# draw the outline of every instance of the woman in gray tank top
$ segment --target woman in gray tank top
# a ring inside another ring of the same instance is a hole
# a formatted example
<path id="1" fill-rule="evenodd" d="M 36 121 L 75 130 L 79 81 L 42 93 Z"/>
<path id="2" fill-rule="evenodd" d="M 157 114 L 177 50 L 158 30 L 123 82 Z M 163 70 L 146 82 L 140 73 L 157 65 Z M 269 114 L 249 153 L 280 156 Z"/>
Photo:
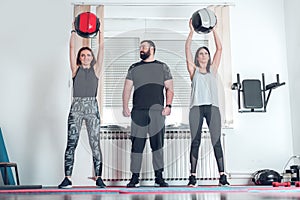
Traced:
<path id="1" fill-rule="evenodd" d="M 219 38 L 215 29 L 212 30 L 214 41 L 215 41 L 216 49 L 212 60 L 208 47 L 201 47 L 196 51 L 194 61 L 191 50 L 191 44 L 194 31 L 192 24 L 192 20 L 189 21 L 190 32 L 187 38 L 185 46 L 187 69 L 189 73 L 192 85 L 190 104 L 189 120 L 191 136 L 190 159 L 190 173 L 188 186 L 197 187 L 196 170 L 198 159 L 199 149 L 201 142 L 202 127 L 204 118 L 206 119 L 210 134 L 216 160 L 220 176 L 219 185 L 229 185 L 224 170 L 224 165 L 223 152 L 220 139 L 221 135 L 221 119 L 218 104 L 218 99 L 217 82 L 216 77 L 221 58 L 222 46 Z"/>
<path id="2" fill-rule="evenodd" d="M 96 182 L 96 186 L 103 188 L 106 186 L 101 178 L 103 165 L 102 162 L 102 153 L 100 147 L 100 118 L 97 99 L 96 100 L 98 85 L 98 81 L 102 68 L 104 53 L 104 40 L 103 35 L 99 28 L 99 47 L 98 54 L 96 59 L 92 51 L 89 47 L 83 47 L 78 51 L 77 58 L 75 54 L 75 42 L 76 32 L 73 25 L 73 30 L 71 31 L 70 44 L 70 65 L 72 73 L 73 83 L 73 97 L 68 119 L 68 129 L 67 146 L 65 152 L 65 158 L 64 165 L 65 177 L 61 184 L 57 188 L 71 188 L 72 186 L 71 177 L 73 169 L 75 151 L 78 143 L 81 128 L 83 120 L 85 121 L 90 145 L 92 152 L 95 177 L 93 178 Z"/>

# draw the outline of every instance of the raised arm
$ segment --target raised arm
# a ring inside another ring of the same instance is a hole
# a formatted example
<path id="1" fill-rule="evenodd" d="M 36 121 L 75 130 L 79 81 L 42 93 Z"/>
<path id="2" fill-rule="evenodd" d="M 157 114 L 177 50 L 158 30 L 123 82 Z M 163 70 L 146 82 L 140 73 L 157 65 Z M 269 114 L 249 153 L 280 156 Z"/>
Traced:
<path id="1" fill-rule="evenodd" d="M 102 26 L 100 26 L 98 34 L 99 34 L 98 39 L 98 43 L 99 47 L 98 50 L 97 59 L 96 59 L 97 61 L 94 67 L 97 77 L 99 78 L 102 72 L 103 67 L 104 53 L 104 37 L 103 33 L 101 29 Z"/>
<path id="2" fill-rule="evenodd" d="M 131 113 L 128 106 L 129 101 L 131 93 L 133 86 L 133 81 L 128 79 L 125 79 L 125 81 L 123 91 L 122 97 L 123 105 L 123 116 L 128 117 L 129 117 Z"/>
<path id="3" fill-rule="evenodd" d="M 192 54 L 191 50 L 191 46 L 194 30 L 193 26 L 192 25 L 192 19 L 190 19 L 189 24 L 190 32 L 186 40 L 185 46 L 185 50 L 186 58 L 187 69 L 190 75 L 190 79 L 192 79 L 193 76 L 195 71 L 196 67 L 194 63 Z"/>
<path id="4" fill-rule="evenodd" d="M 211 66 L 215 74 L 217 73 L 220 63 L 221 59 L 222 49 L 222 45 L 218 35 L 215 29 L 215 28 L 212 30 L 215 43 L 216 47 L 216 51 L 213 57 L 212 64 Z"/>
<path id="5" fill-rule="evenodd" d="M 70 66 L 72 73 L 72 78 L 76 75 L 77 69 L 78 71 L 79 66 L 77 66 L 76 62 L 75 45 L 75 41 L 76 33 L 75 29 L 74 24 L 73 22 L 72 28 L 69 44 L 69 52 Z"/>

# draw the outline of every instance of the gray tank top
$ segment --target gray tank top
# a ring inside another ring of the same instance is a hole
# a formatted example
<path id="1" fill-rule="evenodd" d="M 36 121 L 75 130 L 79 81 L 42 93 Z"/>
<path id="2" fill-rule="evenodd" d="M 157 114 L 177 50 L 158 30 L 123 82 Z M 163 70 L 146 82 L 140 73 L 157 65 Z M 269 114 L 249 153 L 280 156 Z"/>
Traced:
<path id="1" fill-rule="evenodd" d="M 213 105 L 217 107 L 218 107 L 218 96 L 217 81 L 216 76 L 212 73 L 208 73 L 204 74 L 200 73 L 198 69 L 196 69 L 192 81 L 190 108 L 194 106 L 209 105 Z"/>
<path id="2" fill-rule="evenodd" d="M 92 67 L 88 68 L 90 69 L 85 69 L 81 66 L 80 66 L 74 78 L 73 79 L 73 97 L 96 97 L 97 93 L 98 85 L 98 79 L 95 74 L 94 68 Z"/>

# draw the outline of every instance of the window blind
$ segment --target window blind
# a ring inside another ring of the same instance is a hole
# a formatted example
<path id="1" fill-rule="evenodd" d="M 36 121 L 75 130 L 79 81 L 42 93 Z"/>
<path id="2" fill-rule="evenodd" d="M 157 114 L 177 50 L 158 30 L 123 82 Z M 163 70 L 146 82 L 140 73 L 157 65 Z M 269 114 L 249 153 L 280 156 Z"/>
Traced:
<path id="1" fill-rule="evenodd" d="M 105 38 L 105 50 L 103 78 L 104 82 L 102 87 L 103 91 L 103 107 L 122 107 L 122 92 L 125 79 L 129 66 L 139 60 L 139 44 L 141 39 L 137 37 L 127 37 L 125 38 L 121 37 Z M 187 70 L 186 65 L 184 48 L 185 40 L 153 40 L 156 45 L 155 59 L 162 61 L 168 65 L 172 73 L 174 85 L 174 94 L 173 107 L 189 107 L 191 83 Z M 199 40 L 192 43 L 192 52 L 196 52 L 196 49 L 201 46 L 208 45 L 208 40 Z"/>
<path id="2" fill-rule="evenodd" d="M 133 37 L 131 38 L 115 37 L 112 38 L 106 38 L 105 41 L 104 69 L 103 74 L 103 78 L 104 82 L 102 87 L 104 96 L 103 107 L 122 107 L 122 95 L 125 78 L 130 65 L 139 60 L 139 38 Z M 129 100 L 130 104 L 133 101 Z"/>

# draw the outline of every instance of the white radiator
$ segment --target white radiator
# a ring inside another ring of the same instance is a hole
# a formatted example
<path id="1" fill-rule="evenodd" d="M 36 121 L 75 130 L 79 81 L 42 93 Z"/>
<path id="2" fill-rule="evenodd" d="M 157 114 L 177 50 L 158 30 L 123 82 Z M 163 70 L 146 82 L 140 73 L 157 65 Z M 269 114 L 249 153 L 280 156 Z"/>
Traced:
<path id="1" fill-rule="evenodd" d="M 119 131 L 108 131 L 102 130 L 100 135 L 101 147 L 103 155 L 103 176 L 104 181 L 127 181 L 131 179 L 130 164 L 130 158 L 131 142 L 129 138 L 129 132 Z M 191 138 L 189 130 L 183 130 L 179 129 L 175 130 L 169 130 L 167 129 L 165 134 L 164 153 L 164 159 L 165 165 L 163 174 L 165 179 L 168 181 L 176 180 L 174 181 L 187 180 L 190 174 L 190 165 L 189 158 Z M 208 130 L 203 130 L 202 137 L 197 168 L 197 178 L 200 180 L 215 180 L 219 178 L 216 162 Z M 152 155 L 149 140 L 147 140 L 143 155 L 142 170 L 141 168 L 140 179 L 145 181 L 154 179 L 154 174 L 152 164 Z"/>

